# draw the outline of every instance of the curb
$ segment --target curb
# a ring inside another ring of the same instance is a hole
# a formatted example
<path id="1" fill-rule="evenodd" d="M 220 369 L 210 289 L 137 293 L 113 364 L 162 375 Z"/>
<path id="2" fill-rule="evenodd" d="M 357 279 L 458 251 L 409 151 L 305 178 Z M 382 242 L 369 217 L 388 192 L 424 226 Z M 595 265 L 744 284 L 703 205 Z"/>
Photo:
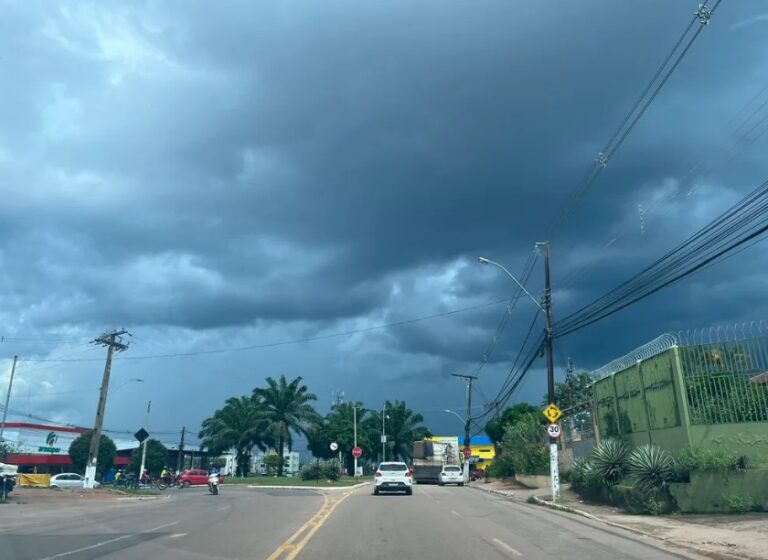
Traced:
<path id="1" fill-rule="evenodd" d="M 320 491 L 333 491 L 350 490 L 360 488 L 369 485 L 371 482 L 364 482 L 353 485 L 347 486 L 322 487 L 320 486 L 316 487 L 310 486 L 291 486 L 269 485 L 230 485 L 230 487 L 235 487 L 239 486 L 251 489 L 276 489 L 297 490 Z"/>
<path id="2" fill-rule="evenodd" d="M 666 543 L 668 545 L 683 549 L 688 550 L 697 554 L 721 560 L 757 560 L 753 557 L 749 556 L 731 554 L 723 552 L 715 552 L 700 548 L 694 545 L 681 543 L 677 541 L 655 535 L 630 526 L 603 519 L 584 511 L 545 500 L 532 495 L 534 503 L 548 508 L 573 514 L 639 535 Z"/>
<path id="3" fill-rule="evenodd" d="M 501 497 L 509 499 L 515 498 L 516 494 L 512 492 L 507 492 L 499 490 L 482 488 L 483 487 L 473 485 L 469 485 L 468 487 L 484 492 Z"/>

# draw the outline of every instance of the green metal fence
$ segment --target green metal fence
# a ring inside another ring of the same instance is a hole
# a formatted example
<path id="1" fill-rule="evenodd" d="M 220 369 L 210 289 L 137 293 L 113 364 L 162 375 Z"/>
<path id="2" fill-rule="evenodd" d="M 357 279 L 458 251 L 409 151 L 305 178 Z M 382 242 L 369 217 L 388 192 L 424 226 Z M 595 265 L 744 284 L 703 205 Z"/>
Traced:
<path id="1" fill-rule="evenodd" d="M 720 447 L 768 460 L 768 338 L 768 327 L 763 322 L 751 324 L 666 334 L 593 372 L 598 379 L 594 385 L 594 410 L 599 437 L 622 437 L 637 445 L 650 442 L 670 448 L 689 447 Z"/>
<path id="2" fill-rule="evenodd" d="M 768 421 L 768 337 L 768 330 L 762 322 L 747 325 L 681 333 L 678 337 L 682 343 L 680 357 L 686 388 L 691 424 L 718 424 Z"/>

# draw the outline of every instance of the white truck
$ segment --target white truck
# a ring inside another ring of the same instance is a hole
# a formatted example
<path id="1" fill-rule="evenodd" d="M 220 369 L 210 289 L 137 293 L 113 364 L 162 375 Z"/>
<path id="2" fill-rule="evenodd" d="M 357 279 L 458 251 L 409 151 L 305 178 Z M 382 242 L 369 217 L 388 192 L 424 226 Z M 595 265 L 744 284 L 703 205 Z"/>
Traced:
<path id="1" fill-rule="evenodd" d="M 458 445 L 458 441 L 439 441 L 432 439 L 425 439 L 425 440 L 413 442 L 413 478 L 416 483 L 431 483 L 438 484 L 440 481 L 440 473 L 444 465 L 460 465 L 460 457 Z"/>

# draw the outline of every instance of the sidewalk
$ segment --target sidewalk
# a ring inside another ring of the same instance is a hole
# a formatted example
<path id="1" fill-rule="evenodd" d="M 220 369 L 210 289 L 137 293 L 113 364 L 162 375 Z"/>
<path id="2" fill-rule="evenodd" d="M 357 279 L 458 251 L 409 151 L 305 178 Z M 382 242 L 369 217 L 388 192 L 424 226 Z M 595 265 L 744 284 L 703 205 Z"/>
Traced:
<path id="1" fill-rule="evenodd" d="M 768 560 L 768 514 L 761 513 L 725 515 L 719 514 L 676 514 L 661 516 L 651 516 L 631 515 L 611 506 L 585 503 L 564 484 L 558 505 L 605 523 L 689 549 L 697 553 L 715 558 L 729 559 Z M 532 495 L 549 504 L 551 496 L 543 489 L 530 490 L 505 481 L 496 481 L 485 484 L 472 484 L 475 488 L 525 503 Z"/>

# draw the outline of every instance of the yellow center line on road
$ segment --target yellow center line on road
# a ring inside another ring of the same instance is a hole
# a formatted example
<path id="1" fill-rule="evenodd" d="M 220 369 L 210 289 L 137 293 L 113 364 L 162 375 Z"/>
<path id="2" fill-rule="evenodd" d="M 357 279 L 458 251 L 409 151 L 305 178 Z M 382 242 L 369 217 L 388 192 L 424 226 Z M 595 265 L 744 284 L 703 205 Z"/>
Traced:
<path id="1" fill-rule="evenodd" d="M 313 536 L 342 502 L 354 492 L 348 492 L 342 496 L 334 495 L 333 499 L 329 499 L 329 494 L 323 494 L 324 501 L 322 506 L 316 514 L 300 527 L 282 544 L 266 559 L 269 560 L 293 560 L 301 551 Z"/>

